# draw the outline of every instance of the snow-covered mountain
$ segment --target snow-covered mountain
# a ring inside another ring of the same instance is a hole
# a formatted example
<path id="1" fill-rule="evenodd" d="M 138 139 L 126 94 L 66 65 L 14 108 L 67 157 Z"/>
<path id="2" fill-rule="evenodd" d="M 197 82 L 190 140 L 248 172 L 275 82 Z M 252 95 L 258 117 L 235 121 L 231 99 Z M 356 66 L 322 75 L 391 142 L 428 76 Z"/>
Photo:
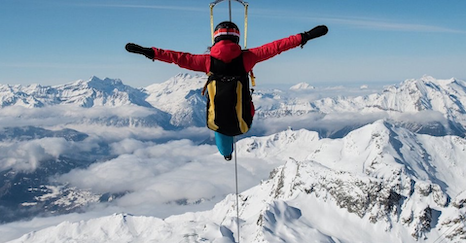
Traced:
<path id="1" fill-rule="evenodd" d="M 466 239 L 464 216 L 466 212 L 466 176 L 466 165 L 462 159 L 466 153 L 466 140 L 455 136 L 439 137 L 415 134 L 405 129 L 393 126 L 381 120 L 351 132 L 342 139 L 319 139 L 318 133 L 305 130 L 295 131 L 290 130 L 265 137 L 250 137 L 238 142 L 238 157 L 268 160 L 283 160 L 284 164 L 271 172 L 268 179 L 240 194 L 240 242 L 438 242 L 459 242 Z M 210 210 L 173 216 L 163 219 L 152 217 L 119 214 L 78 222 L 64 222 L 56 226 L 28 234 L 14 242 L 62 242 L 67 240 L 82 242 L 237 242 L 235 195 L 229 195 Z"/>
<path id="2" fill-rule="evenodd" d="M 200 94 L 207 77 L 180 74 L 162 83 L 136 89 L 124 84 L 119 80 L 98 78 L 55 86 L 28 85 L 0 85 L 0 221 L 4 223 L 41 216 L 29 222 L 0 225 L 0 241 L 22 237 L 12 242 L 233 242 L 238 241 L 236 224 L 235 197 L 227 175 L 232 170 L 231 163 L 223 162 L 213 146 L 205 144 L 211 135 L 205 127 L 205 98 Z M 425 76 L 373 91 L 366 86 L 355 91 L 341 87 L 316 87 L 303 83 L 293 86 L 288 90 L 255 90 L 253 98 L 257 110 L 253 129 L 237 143 L 240 179 L 240 242 L 466 242 L 466 165 L 463 160 L 466 154 L 465 128 L 466 124 L 466 82 L 457 79 L 440 80 Z"/>
<path id="3" fill-rule="evenodd" d="M 205 111 L 206 103 L 205 98 L 201 96 L 202 89 L 208 77 L 200 76 L 192 76 L 185 74 L 180 74 L 164 82 L 151 85 L 144 89 L 148 96 L 146 99 L 151 105 L 172 115 L 170 122 L 176 126 L 205 126 Z"/>
<path id="4" fill-rule="evenodd" d="M 297 127 L 321 131 L 322 136 L 331 137 L 342 137 L 350 131 L 379 119 L 387 118 L 415 132 L 440 135 L 453 134 L 463 136 L 466 132 L 464 128 L 466 124 L 466 82 L 457 79 L 439 80 L 429 76 L 425 76 L 420 79 L 407 80 L 397 85 L 387 86 L 383 91 L 364 95 L 346 95 L 344 86 L 331 89 L 333 97 L 323 97 L 320 93 L 328 93 L 329 89 L 319 89 L 303 83 L 292 86 L 289 91 L 275 90 L 256 90 L 253 97 L 256 107 L 256 120 L 266 119 L 274 122 L 284 117 L 301 117 L 306 120 L 315 119 L 316 122 L 304 124 L 298 123 Z M 180 74 L 168 80 L 139 90 L 123 84 L 121 80 L 92 78 L 87 81 L 78 81 L 69 84 L 54 86 L 28 85 L 0 85 L 0 107 L 44 107 L 70 105 L 86 108 L 94 107 L 109 110 L 127 105 L 132 109 L 145 109 L 151 112 L 137 119 L 118 116 L 113 112 L 105 118 L 88 118 L 80 123 L 101 123 L 107 125 L 120 124 L 124 126 L 130 124 L 137 126 L 161 126 L 167 129 L 169 125 L 179 128 L 192 126 L 203 127 L 205 123 L 205 99 L 200 93 L 206 80 L 206 76 L 193 76 L 185 74 Z M 334 114 L 338 114 L 344 125 L 333 124 L 331 129 L 326 127 L 328 119 L 333 119 Z M 259 131 L 258 135 L 265 132 Z"/>
<path id="5" fill-rule="evenodd" d="M 466 82 L 457 79 L 439 80 L 429 76 L 425 76 L 420 79 L 410 79 L 399 84 L 385 87 L 384 91 L 365 95 L 347 96 L 344 87 L 333 89 L 335 97 L 323 97 L 316 95 L 310 96 L 323 90 L 309 91 L 309 85 L 300 84 L 292 87 L 291 93 L 285 93 L 278 91 L 268 94 L 260 93 L 256 95 L 257 105 L 257 116 L 270 119 L 294 116 L 304 116 L 308 120 L 317 119 L 314 126 L 307 125 L 302 127 L 314 130 L 320 130 L 322 135 L 327 134 L 328 137 L 339 137 L 354 129 L 379 119 L 390 119 L 394 122 L 413 131 L 426 134 L 441 135 L 453 134 L 461 136 L 465 136 L 466 114 Z M 332 124 L 333 131 L 326 128 L 327 120 L 333 119 Z M 340 118 L 345 124 L 337 126 L 336 121 Z M 302 94 L 308 89 L 307 95 Z M 343 95 L 338 95 L 339 91 Z M 336 126 L 340 128 L 335 130 Z"/>
<path id="6" fill-rule="evenodd" d="M 146 94 L 139 90 L 124 84 L 118 79 L 111 79 L 107 78 L 103 80 L 93 77 L 87 81 L 80 80 L 69 84 L 54 86 L 43 86 L 38 84 L 34 84 L 25 86 L 21 85 L 0 85 L 0 107 L 12 106 L 39 107 L 63 104 L 75 104 L 83 107 L 106 106 L 119 106 L 132 104 L 147 107 L 151 106 L 145 100 Z"/>
<path id="7" fill-rule="evenodd" d="M 420 79 L 408 79 L 398 85 L 387 86 L 381 93 L 376 93 L 363 96 L 350 97 L 342 95 L 335 97 L 326 97 L 309 101 L 310 100 L 296 98 L 296 100 L 312 104 L 306 107 L 308 112 L 320 112 L 324 113 L 341 112 L 357 112 L 371 113 L 383 111 L 386 112 L 419 112 L 429 110 L 440 112 L 450 118 L 458 118 L 460 114 L 464 116 L 466 101 L 465 97 L 466 91 L 466 82 L 454 79 L 440 80 L 429 76 L 425 76 Z M 315 89 L 315 87 L 310 88 L 310 85 L 302 83 L 291 87 L 291 89 L 301 91 L 309 89 Z M 341 92 L 344 94 L 343 86 Z M 304 110 L 303 106 L 300 110 Z"/>
<path id="8" fill-rule="evenodd" d="M 301 90 L 314 89 L 316 88 L 307 83 L 300 83 L 295 85 L 294 85 L 290 87 L 290 90 Z"/>

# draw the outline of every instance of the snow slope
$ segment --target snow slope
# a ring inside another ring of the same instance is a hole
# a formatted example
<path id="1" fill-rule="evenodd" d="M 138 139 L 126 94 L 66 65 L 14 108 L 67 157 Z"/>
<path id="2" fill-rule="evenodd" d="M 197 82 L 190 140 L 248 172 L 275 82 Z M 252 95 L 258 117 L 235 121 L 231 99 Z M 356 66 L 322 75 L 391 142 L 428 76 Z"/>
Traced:
<path id="1" fill-rule="evenodd" d="M 294 131 L 288 130 L 270 136 L 245 138 L 238 142 L 238 155 L 240 159 L 262 159 L 266 163 L 278 160 L 284 163 L 272 171 L 268 179 L 240 194 L 240 226 L 241 242 L 443 242 L 460 242 L 466 240 L 466 223 L 464 219 L 466 202 L 465 185 L 466 164 L 463 159 L 466 154 L 466 140 L 455 136 L 436 137 L 416 134 L 381 120 L 351 132 L 341 139 L 320 139 L 317 133 L 305 130 Z M 236 223 L 235 196 L 231 194 L 210 210 L 171 216 L 163 219 L 153 217 L 116 214 L 79 222 L 64 222 L 52 227 L 27 234 L 13 242 L 231 242 L 238 241 Z"/>
<path id="2" fill-rule="evenodd" d="M 23 217 L 64 214 L 60 217 L 42 218 L 0 226 L 0 232 L 8 232 L 7 241 L 25 234 L 14 242 L 233 242 L 239 239 L 243 242 L 466 242 L 465 206 L 466 202 L 465 128 L 466 82 L 454 79 L 440 80 L 427 76 L 387 87 L 381 92 L 371 92 L 364 86 L 364 95 L 343 95 L 344 88 L 319 88 L 303 83 L 294 86 L 289 90 L 256 90 L 253 97 L 257 110 L 253 130 L 237 143 L 240 175 L 240 208 L 241 236 L 237 236 L 235 201 L 226 171 L 231 169 L 231 163 L 219 162 L 214 146 L 197 144 L 193 141 L 209 141 L 209 134 L 204 127 L 205 99 L 200 93 L 205 81 L 203 76 L 179 75 L 165 82 L 138 89 L 123 84 L 120 80 L 95 78 L 57 86 L 21 85 L 0 85 L 0 168 L 4 168 L 0 189 L 0 200 L 13 200 L 0 206 L 0 211 Z M 175 206 L 183 213 L 194 207 L 205 211 L 184 213 L 165 217 L 156 214 Z M 18 210 L 11 213 L 5 205 Z M 81 214 L 67 214 L 71 212 L 85 212 Z M 178 140 L 189 137 L 192 141 Z"/>
<path id="3" fill-rule="evenodd" d="M 176 126 L 201 126 L 205 125 L 205 108 L 206 104 L 205 99 L 201 94 L 202 88 L 207 80 L 207 76 L 191 76 L 187 74 L 178 74 L 178 75 L 164 82 L 151 85 L 144 89 L 148 96 L 145 100 L 153 106 L 172 115 L 170 122 Z"/>

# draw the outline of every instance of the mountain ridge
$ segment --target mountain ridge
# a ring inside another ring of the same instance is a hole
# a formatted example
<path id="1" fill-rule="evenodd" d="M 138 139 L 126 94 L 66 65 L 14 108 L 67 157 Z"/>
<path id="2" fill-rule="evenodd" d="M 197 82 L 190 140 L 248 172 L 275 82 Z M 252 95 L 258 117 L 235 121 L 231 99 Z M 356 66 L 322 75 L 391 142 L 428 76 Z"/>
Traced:
<path id="1" fill-rule="evenodd" d="M 463 159 L 466 154 L 466 143 L 464 139 L 466 88 L 465 82 L 456 79 L 440 80 L 425 76 L 420 79 L 407 80 L 397 85 L 385 87 L 383 91 L 364 95 L 322 97 L 320 88 L 300 84 L 289 90 L 256 90 L 253 97 L 257 110 L 253 130 L 244 137 L 239 138 L 236 146 L 242 177 L 240 200 L 241 240 L 248 242 L 304 242 L 311 237 L 319 242 L 433 242 L 438 239 L 458 242 L 465 239 L 466 169 Z M 93 78 L 64 85 L 52 86 L 31 85 L 26 87 L 0 85 L 2 107 L 0 147 L 4 152 L 0 159 L 6 165 L 0 195 L 10 195 L 14 186 L 21 185 L 29 194 L 19 207 L 29 213 L 36 207 L 46 206 L 50 215 L 90 210 L 90 214 L 101 215 L 91 220 L 63 222 L 49 228 L 39 227 L 19 238 L 16 242 L 54 241 L 60 242 L 70 237 L 79 241 L 101 241 L 114 242 L 117 237 L 143 242 L 148 240 L 177 242 L 181 241 L 232 242 L 237 241 L 235 198 L 223 180 L 207 181 L 226 171 L 224 162 L 219 163 L 216 150 L 204 142 L 189 142 L 181 138 L 192 137 L 199 141 L 207 141 L 209 135 L 201 131 L 205 121 L 205 100 L 200 93 L 206 77 L 180 74 L 164 82 L 139 89 L 128 87 L 120 80 Z M 134 208 L 106 214 L 93 212 L 93 208 L 111 207 L 144 203 L 141 197 L 167 207 L 171 205 L 188 208 L 193 205 L 212 205 L 213 208 L 198 212 L 188 212 L 167 217 L 145 216 Z M 123 178 L 119 175 L 127 175 L 123 181 L 140 185 L 125 186 L 123 190 L 114 189 L 111 178 Z M 184 181 L 201 192 L 184 194 L 186 184 L 176 184 L 177 180 Z M 108 184 L 95 191 L 97 180 L 81 181 L 87 178 L 100 178 Z M 156 230 L 144 226 L 148 222 L 161 227 Z M 194 171 L 199 175 L 176 173 L 178 169 L 185 172 Z M 112 174 L 106 179 L 104 174 L 94 174 L 102 170 Z M 21 174 L 14 168 L 30 168 Z M 29 178 L 39 172 L 44 174 L 39 178 Z M 348 230 L 340 231 L 335 228 L 347 226 Z M 168 188 L 178 188 L 176 194 Z M 13 123 L 20 116 L 21 122 Z M 342 89 L 331 89 L 339 93 Z"/>
<path id="2" fill-rule="evenodd" d="M 434 157 L 435 151 L 429 144 L 450 144 L 434 142 L 445 138 L 423 135 L 417 135 L 403 128 L 397 128 L 383 121 L 378 121 L 351 132 L 341 140 L 320 139 L 315 132 L 304 130 L 295 131 L 289 130 L 266 137 L 251 137 L 238 141 L 238 155 L 243 159 L 249 157 L 254 158 L 277 159 L 286 162 L 271 172 L 269 178 L 258 185 L 240 193 L 241 242 L 302 242 L 311 237 L 319 242 L 393 242 L 396 238 L 404 242 L 433 242 L 441 237 L 455 241 L 466 238 L 462 218 L 465 212 L 466 200 L 464 192 L 454 196 L 449 195 L 466 183 L 464 176 L 466 169 L 460 157 L 446 158 L 450 163 L 441 168 L 445 161 L 433 160 L 428 164 L 423 157 Z M 210 210 L 171 216 L 165 219 L 117 214 L 92 220 L 73 223 L 66 222 L 50 228 L 23 236 L 17 242 L 40 242 L 42 238 L 56 243 L 70 237 L 76 240 L 110 242 L 118 238 L 144 242 L 150 240 L 164 242 L 193 241 L 216 242 L 237 242 L 235 219 L 235 196 L 230 194 Z M 351 224 L 351 228 L 361 230 L 363 226 L 366 233 L 361 235 L 350 235 L 334 230 L 327 220 L 333 223 L 332 218 L 342 218 L 342 223 Z M 459 156 L 464 156 L 465 140 L 452 136 L 453 141 L 459 142 L 454 146 Z M 299 150 L 302 154 L 305 146 L 309 146 L 298 160 L 292 157 Z M 440 176 L 438 180 L 432 180 L 440 173 L 447 173 L 453 180 Z M 324 213 L 325 220 L 316 219 L 317 212 Z M 143 225 L 149 221 L 157 230 Z M 300 150 L 294 145 L 307 143 Z M 409 149 L 418 143 L 419 149 Z M 282 154 L 280 158 L 276 158 L 280 150 Z M 436 167 L 438 171 L 431 171 L 431 167 Z M 447 233 L 441 233 L 451 229 L 457 229 Z"/>
<path id="3" fill-rule="evenodd" d="M 386 86 L 382 92 L 353 96 L 319 97 L 318 93 L 322 90 L 314 87 L 310 89 L 308 84 L 299 84 L 294 86 L 286 92 L 275 90 L 270 91 L 258 90 L 253 94 L 256 110 L 255 120 L 272 119 L 276 120 L 286 116 L 302 117 L 311 116 L 318 121 L 314 127 L 308 125 L 304 128 L 315 130 L 322 130 L 322 134 L 328 133 L 328 137 L 340 137 L 353 129 L 382 118 L 392 119 L 402 126 L 409 128 L 413 131 L 429 134 L 435 132 L 439 135 L 452 134 L 462 136 L 466 135 L 466 82 L 454 78 L 442 80 L 438 80 L 428 76 L 424 76 L 420 79 L 408 79 L 397 85 Z M 69 84 L 52 86 L 30 85 L 26 86 L 16 85 L 0 85 L 0 107 L 20 106 L 32 108 L 60 105 L 73 105 L 85 108 L 96 107 L 107 107 L 134 106 L 147 108 L 169 119 L 172 127 L 182 128 L 192 126 L 201 127 L 205 126 L 205 99 L 201 94 L 201 90 L 206 80 L 206 76 L 192 76 L 188 74 L 180 74 L 162 83 L 154 84 L 144 88 L 136 89 L 124 84 L 120 79 L 101 79 L 94 77 L 87 81 L 80 80 Z M 348 120 L 346 127 L 341 127 L 334 131 L 327 131 L 319 123 L 334 114 L 357 114 L 368 119 L 365 123 Z M 419 117 L 431 117 L 428 119 L 419 119 Z M 166 123 L 163 118 L 159 123 Z M 418 115 L 423 113 L 428 115 Z"/>

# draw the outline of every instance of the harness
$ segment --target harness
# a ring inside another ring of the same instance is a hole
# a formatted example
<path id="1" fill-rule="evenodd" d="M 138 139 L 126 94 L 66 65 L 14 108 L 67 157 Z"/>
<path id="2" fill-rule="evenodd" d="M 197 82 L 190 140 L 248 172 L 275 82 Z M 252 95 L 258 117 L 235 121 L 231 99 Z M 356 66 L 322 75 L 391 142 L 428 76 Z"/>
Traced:
<path id="1" fill-rule="evenodd" d="M 207 89 L 207 107 L 206 118 L 208 128 L 228 136 L 234 136 L 246 133 L 249 130 L 252 123 L 254 112 L 249 84 L 248 74 L 244 68 L 242 54 L 227 63 L 211 56 L 211 62 L 209 76 L 202 92 L 203 96 Z"/>

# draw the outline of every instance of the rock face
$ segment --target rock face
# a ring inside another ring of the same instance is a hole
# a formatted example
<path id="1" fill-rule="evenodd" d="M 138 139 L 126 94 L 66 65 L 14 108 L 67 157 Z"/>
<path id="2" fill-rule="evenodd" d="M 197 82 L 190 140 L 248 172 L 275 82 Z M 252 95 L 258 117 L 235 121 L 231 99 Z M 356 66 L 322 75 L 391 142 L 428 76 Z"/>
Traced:
<path id="1" fill-rule="evenodd" d="M 260 191 L 269 191 L 269 197 L 275 200 L 293 201 L 297 198 L 308 198 L 304 201 L 323 201 L 343 209 L 348 213 L 356 215 L 362 220 L 378 225 L 382 225 L 387 232 L 399 233 L 400 227 L 408 231 L 414 240 L 424 239 L 444 231 L 444 227 L 456 219 L 457 225 L 451 227 L 461 229 L 443 236 L 451 240 L 465 239 L 464 222 L 460 223 L 464 213 L 458 205 L 464 205 L 464 192 L 458 195 L 449 196 L 461 189 L 464 184 L 465 164 L 453 162 L 461 159 L 452 154 L 443 160 L 436 155 L 437 151 L 465 150 L 465 140 L 456 137 L 440 138 L 413 134 L 405 129 L 395 127 L 380 121 L 352 132 L 340 140 L 309 140 L 306 160 L 300 161 L 290 158 L 285 165 L 276 169 L 271 173 L 270 180 L 263 183 L 262 187 L 268 187 Z M 266 139 L 258 139 L 253 142 L 246 140 L 248 153 L 265 148 L 259 144 L 267 144 L 271 148 L 277 149 L 276 144 L 288 143 L 303 144 L 302 138 L 312 136 L 289 131 Z M 259 153 L 270 157 L 277 156 L 263 150 Z M 263 222 L 263 215 L 259 221 Z M 436 144 L 437 148 L 431 145 Z"/>

